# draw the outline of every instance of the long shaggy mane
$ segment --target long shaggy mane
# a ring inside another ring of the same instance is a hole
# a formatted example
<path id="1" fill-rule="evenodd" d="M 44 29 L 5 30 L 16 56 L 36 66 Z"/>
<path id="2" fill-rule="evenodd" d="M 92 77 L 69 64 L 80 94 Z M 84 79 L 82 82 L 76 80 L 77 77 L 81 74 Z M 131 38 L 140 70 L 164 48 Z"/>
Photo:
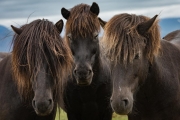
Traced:
<path id="1" fill-rule="evenodd" d="M 137 30 L 137 25 L 150 19 L 150 18 L 141 15 L 129 14 L 124 13 L 124 14 L 115 15 L 114 17 L 107 22 L 104 28 L 104 34 L 102 40 L 100 41 L 101 51 L 107 58 L 115 64 L 116 64 L 120 61 L 121 61 L 125 64 L 129 63 L 127 62 L 132 62 L 136 53 L 136 51 L 138 51 L 142 44 L 142 42 L 146 41 L 146 56 L 149 61 L 152 62 L 153 60 L 154 55 L 158 54 L 158 53 L 160 46 L 160 34 L 159 30 L 158 21 L 156 20 L 153 25 L 149 30 L 144 36 L 140 35 Z"/>
<path id="2" fill-rule="evenodd" d="M 70 9 L 70 15 L 67 21 L 66 26 L 66 35 L 71 32 L 73 38 L 77 38 L 80 37 L 84 38 L 88 36 L 88 37 L 90 36 L 94 37 L 91 35 L 95 32 L 99 32 L 100 30 L 100 24 L 98 20 L 97 15 L 93 14 L 90 10 L 90 6 L 85 4 L 80 4 L 78 5 L 77 5 Z"/>
<path id="3" fill-rule="evenodd" d="M 23 30 L 21 34 L 19 35 L 16 34 L 13 39 L 12 63 L 12 64 L 14 79 L 17 84 L 19 93 L 25 97 L 27 97 L 29 93 L 32 89 L 31 81 L 36 80 L 36 77 L 42 65 L 43 61 L 46 61 L 50 70 L 50 73 L 53 77 L 54 82 L 56 86 L 56 90 L 61 90 L 62 86 L 66 81 L 64 81 L 64 78 L 70 73 L 72 66 L 72 56 L 69 48 L 67 44 L 61 38 L 57 29 L 53 23 L 47 20 L 43 19 L 42 20 L 38 19 L 28 24 L 23 25 L 21 28 Z"/>

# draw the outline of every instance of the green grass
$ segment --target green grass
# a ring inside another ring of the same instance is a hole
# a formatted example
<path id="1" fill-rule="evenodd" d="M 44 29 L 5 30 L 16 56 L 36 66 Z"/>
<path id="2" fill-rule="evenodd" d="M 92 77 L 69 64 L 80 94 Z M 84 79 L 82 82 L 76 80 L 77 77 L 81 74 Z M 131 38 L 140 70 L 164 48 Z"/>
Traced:
<path id="1" fill-rule="evenodd" d="M 62 109 L 60 112 L 60 119 L 59 119 L 59 115 L 57 111 L 56 118 L 55 120 L 68 120 L 67 119 L 66 114 Z M 111 120 L 128 120 L 127 117 L 128 116 L 123 115 L 125 116 L 121 116 L 114 113 L 113 115 L 113 119 Z"/>

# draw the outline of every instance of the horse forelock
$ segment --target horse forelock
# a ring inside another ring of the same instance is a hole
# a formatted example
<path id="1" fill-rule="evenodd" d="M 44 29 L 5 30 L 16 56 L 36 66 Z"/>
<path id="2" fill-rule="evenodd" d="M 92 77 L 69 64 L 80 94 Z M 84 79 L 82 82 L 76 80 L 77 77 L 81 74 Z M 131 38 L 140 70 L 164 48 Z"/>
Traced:
<path id="1" fill-rule="evenodd" d="M 66 26 L 66 36 L 69 32 L 70 33 L 74 36 L 71 36 L 76 39 L 77 38 L 79 38 L 94 37 L 92 36 L 94 32 L 99 32 L 100 30 L 100 24 L 98 20 L 97 15 L 93 14 L 90 10 L 90 6 L 85 4 L 81 4 L 74 6 L 70 11 L 70 15 L 67 21 Z"/>
<path id="2" fill-rule="evenodd" d="M 68 72 L 69 73 L 70 73 L 72 65 L 72 56 L 70 50 L 68 46 L 62 39 L 53 23 L 47 20 L 43 19 L 44 20 L 36 20 L 30 23 L 25 25 L 22 27 L 23 31 L 20 35 L 15 35 L 13 39 L 12 63 L 14 77 L 18 87 L 20 94 L 27 96 L 32 89 L 31 81 L 36 79 L 36 77 L 38 73 L 43 62 L 44 61 L 46 61 L 47 65 L 49 66 L 50 72 L 56 85 L 56 87 L 62 87 L 60 86 L 64 84 L 64 78 Z"/>
<path id="3" fill-rule="evenodd" d="M 139 51 L 140 47 L 146 38 L 147 41 L 146 46 L 146 56 L 149 61 L 152 62 L 154 55 L 158 54 L 158 53 L 160 46 L 160 35 L 158 23 L 156 20 L 155 22 L 151 28 L 146 34 L 145 36 L 141 36 L 138 32 L 136 28 L 137 28 L 137 25 L 150 19 L 150 18 L 143 16 L 138 16 L 134 14 L 120 14 L 115 16 L 111 19 L 107 23 L 104 28 L 104 34 L 102 40 L 100 41 L 101 51 L 107 58 L 115 64 L 116 64 L 120 61 L 122 61 L 125 65 L 129 62 L 132 62 L 137 51 Z"/>

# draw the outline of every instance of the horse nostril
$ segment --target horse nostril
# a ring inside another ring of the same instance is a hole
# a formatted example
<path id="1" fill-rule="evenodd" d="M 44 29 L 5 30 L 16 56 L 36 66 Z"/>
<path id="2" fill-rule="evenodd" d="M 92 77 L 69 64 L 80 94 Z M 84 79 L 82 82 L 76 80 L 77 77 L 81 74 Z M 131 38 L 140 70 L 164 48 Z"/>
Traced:
<path id="1" fill-rule="evenodd" d="M 52 99 L 49 99 L 49 105 L 53 104 L 52 103 Z"/>
<path id="2" fill-rule="evenodd" d="M 77 70 L 75 68 L 74 72 L 75 76 L 77 74 Z"/>
<path id="3" fill-rule="evenodd" d="M 35 102 L 35 100 L 33 100 L 32 103 L 33 107 L 36 107 Z"/>
<path id="4" fill-rule="evenodd" d="M 122 101 L 126 107 L 129 103 L 129 100 L 126 98 L 122 100 Z"/>
<path id="5" fill-rule="evenodd" d="M 92 70 L 88 70 L 88 75 L 91 74 Z"/>
<path id="6" fill-rule="evenodd" d="M 112 98 L 110 98 L 110 102 L 112 102 Z"/>

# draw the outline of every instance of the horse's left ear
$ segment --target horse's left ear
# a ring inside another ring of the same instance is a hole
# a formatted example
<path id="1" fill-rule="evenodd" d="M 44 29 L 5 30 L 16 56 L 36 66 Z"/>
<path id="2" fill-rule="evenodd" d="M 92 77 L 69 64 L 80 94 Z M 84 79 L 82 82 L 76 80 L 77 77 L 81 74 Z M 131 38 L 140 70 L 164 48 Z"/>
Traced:
<path id="1" fill-rule="evenodd" d="M 102 27 L 103 29 L 104 27 L 107 22 L 102 20 L 102 19 L 98 17 L 98 19 L 100 23 L 100 24 Z"/>
<path id="2" fill-rule="evenodd" d="M 61 13 L 63 17 L 67 20 L 68 19 L 70 15 L 70 11 L 63 7 L 61 10 Z"/>
<path id="3" fill-rule="evenodd" d="M 58 30 L 59 34 L 60 32 L 61 34 L 63 27 L 64 24 L 62 19 L 58 21 L 55 25 Z"/>
<path id="4" fill-rule="evenodd" d="M 147 31 L 148 33 L 148 31 L 151 27 L 155 21 L 158 15 L 155 15 L 154 17 L 149 20 L 145 22 L 140 23 L 137 27 L 137 30 L 140 35 L 144 35 Z"/>
<path id="5" fill-rule="evenodd" d="M 11 27 L 16 34 L 20 35 L 21 34 L 23 30 L 19 28 L 17 28 L 12 25 L 11 26 Z"/>
<path id="6" fill-rule="evenodd" d="M 98 16 L 100 10 L 98 4 L 94 2 L 93 3 L 90 8 L 90 11 L 96 15 Z"/>

